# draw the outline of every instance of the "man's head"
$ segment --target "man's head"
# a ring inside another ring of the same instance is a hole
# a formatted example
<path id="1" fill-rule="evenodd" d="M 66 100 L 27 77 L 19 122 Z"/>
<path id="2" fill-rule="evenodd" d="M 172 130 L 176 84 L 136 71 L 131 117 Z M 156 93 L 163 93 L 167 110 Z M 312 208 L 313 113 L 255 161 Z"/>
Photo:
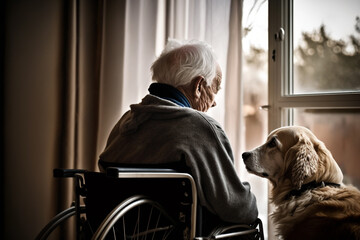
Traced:
<path id="1" fill-rule="evenodd" d="M 167 84 L 177 88 L 179 90 L 185 95 L 194 109 L 205 112 L 211 107 L 215 106 L 215 96 L 220 88 L 222 75 L 220 67 L 216 60 L 215 54 L 212 49 L 207 43 L 199 41 L 190 41 L 182 42 L 175 40 L 169 40 L 165 48 L 160 56 L 153 64 L 151 68 L 153 75 L 153 80 L 159 83 Z"/>

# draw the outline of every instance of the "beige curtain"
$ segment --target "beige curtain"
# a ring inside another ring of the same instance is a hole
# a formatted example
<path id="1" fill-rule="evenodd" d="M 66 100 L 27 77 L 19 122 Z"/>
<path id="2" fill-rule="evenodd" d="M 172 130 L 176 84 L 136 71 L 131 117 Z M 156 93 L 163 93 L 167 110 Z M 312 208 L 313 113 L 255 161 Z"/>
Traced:
<path id="1" fill-rule="evenodd" d="M 229 48 L 227 58 L 228 65 L 227 66 L 227 81 L 225 86 L 225 90 L 227 99 L 225 106 L 225 129 L 232 144 L 237 168 L 241 171 L 240 165 L 241 159 L 241 153 L 244 149 L 244 133 L 242 109 L 243 105 L 242 69 L 242 9 L 243 1 L 231 1 L 231 11 L 229 25 Z"/>
<path id="2" fill-rule="evenodd" d="M 64 77 L 61 87 L 60 100 L 62 115 L 60 130 L 59 158 L 56 167 L 65 168 L 78 168 L 98 171 L 97 164 L 98 157 L 104 148 L 109 133 L 114 124 L 124 112 L 128 110 L 130 104 L 140 101 L 147 92 L 147 88 L 151 81 L 149 67 L 155 58 L 156 40 L 156 29 L 158 5 L 156 1 L 82 0 L 67 0 L 65 7 L 65 23 L 64 27 L 65 39 Z M 71 181 L 59 181 L 58 202 L 58 209 L 64 209 L 73 200 Z"/>
<path id="3" fill-rule="evenodd" d="M 63 78 L 60 84 L 60 115 L 58 161 L 54 166 L 60 168 L 73 168 L 94 170 L 94 165 L 96 153 L 98 119 L 99 93 L 102 43 L 103 1 L 67 0 L 64 6 L 64 49 L 63 70 L 64 68 Z M 57 181 L 59 190 L 57 193 L 58 211 L 67 208 L 73 199 L 72 181 L 67 181 L 62 180 Z"/>
<path id="4" fill-rule="evenodd" d="M 69 168 L 81 168 L 93 170 L 96 154 L 99 102 L 99 93 L 102 56 L 103 8 L 104 2 L 100 0 L 96 1 L 78 0 L 68 0 L 65 5 L 64 38 L 65 45 L 64 70 L 64 78 L 60 88 L 61 108 L 62 109 L 61 134 L 59 154 L 59 166 Z"/>

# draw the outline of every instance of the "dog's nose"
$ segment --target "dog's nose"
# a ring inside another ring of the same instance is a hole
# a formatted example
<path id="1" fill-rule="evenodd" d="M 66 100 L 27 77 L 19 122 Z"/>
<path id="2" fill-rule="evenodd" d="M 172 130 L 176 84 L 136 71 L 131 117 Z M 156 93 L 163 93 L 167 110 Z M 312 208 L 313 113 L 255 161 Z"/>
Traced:
<path id="1" fill-rule="evenodd" d="M 244 152 L 242 155 L 243 160 L 246 160 L 249 156 L 250 158 L 251 153 L 249 152 Z"/>

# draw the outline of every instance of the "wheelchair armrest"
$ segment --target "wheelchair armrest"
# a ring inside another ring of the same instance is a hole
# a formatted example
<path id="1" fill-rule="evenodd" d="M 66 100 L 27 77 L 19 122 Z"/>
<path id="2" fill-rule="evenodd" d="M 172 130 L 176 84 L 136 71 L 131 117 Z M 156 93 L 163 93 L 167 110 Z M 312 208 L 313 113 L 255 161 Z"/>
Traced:
<path id="1" fill-rule="evenodd" d="M 136 172 L 147 173 L 174 173 L 179 172 L 173 169 L 167 168 L 156 168 L 138 167 L 140 168 L 134 167 L 110 167 L 106 168 L 106 175 L 109 177 L 117 177 L 118 175 L 118 173 L 132 173 Z"/>
<path id="2" fill-rule="evenodd" d="M 57 178 L 66 178 L 73 177 L 77 174 L 85 173 L 87 171 L 83 169 L 65 169 L 55 168 L 57 169 L 53 169 L 53 176 Z"/>

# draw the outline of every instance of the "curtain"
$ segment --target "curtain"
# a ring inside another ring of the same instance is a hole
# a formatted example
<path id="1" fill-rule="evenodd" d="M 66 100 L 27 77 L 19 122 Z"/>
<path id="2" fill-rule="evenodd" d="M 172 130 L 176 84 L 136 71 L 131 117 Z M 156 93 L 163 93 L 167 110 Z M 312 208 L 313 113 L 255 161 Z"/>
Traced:
<path id="1" fill-rule="evenodd" d="M 225 88 L 225 91 L 227 99 L 225 106 L 225 129 L 232 144 L 235 158 L 236 159 L 235 164 L 238 170 L 240 170 L 241 153 L 244 145 L 243 117 L 242 119 L 243 96 L 242 79 L 241 77 L 242 71 L 242 1 L 231 1 L 231 11 L 229 25 L 229 48 L 227 56 L 227 76 Z"/>
<path id="2" fill-rule="evenodd" d="M 62 121 L 62 128 L 60 141 L 61 147 L 59 151 L 60 159 L 59 165 L 63 167 L 75 168 L 94 169 L 94 164 L 96 153 L 98 120 L 99 110 L 99 94 L 102 54 L 103 8 L 103 1 L 70 0 L 66 2 L 65 13 L 65 32 L 64 43 L 65 47 L 64 68 L 64 80 L 61 85 Z"/>
<path id="3" fill-rule="evenodd" d="M 156 42 L 156 27 L 158 6 L 157 1 L 79 0 L 67 0 L 64 7 L 64 46 L 65 52 L 63 62 L 64 74 L 60 89 L 61 114 L 58 159 L 57 168 L 77 168 L 98 171 L 97 164 L 98 157 L 104 148 L 109 133 L 115 123 L 124 112 L 128 110 L 130 104 L 140 101 L 147 92 L 147 88 L 150 83 L 150 65 L 155 58 Z M 56 193 L 58 211 L 69 205 L 73 198 L 72 193 L 72 182 L 59 180 Z"/>

